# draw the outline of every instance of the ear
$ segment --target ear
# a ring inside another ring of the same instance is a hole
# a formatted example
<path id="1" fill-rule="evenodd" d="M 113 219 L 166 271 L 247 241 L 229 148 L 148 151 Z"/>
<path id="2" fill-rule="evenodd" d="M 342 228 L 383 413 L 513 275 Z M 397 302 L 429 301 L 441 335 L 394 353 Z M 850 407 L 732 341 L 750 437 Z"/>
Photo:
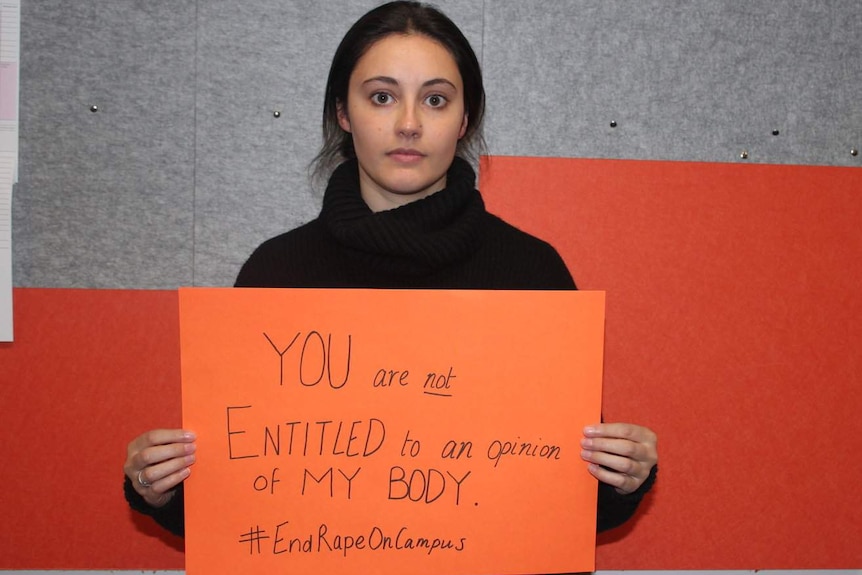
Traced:
<path id="1" fill-rule="evenodd" d="M 347 133 L 351 133 L 351 129 L 350 122 L 347 112 L 344 105 L 341 101 L 337 101 L 336 106 L 337 118 L 339 126 Z"/>
<path id="2" fill-rule="evenodd" d="M 459 132 L 458 140 L 459 138 L 459 140 L 464 137 L 465 134 L 468 126 L 468 115 L 465 113 L 463 117 L 462 123 Z"/>

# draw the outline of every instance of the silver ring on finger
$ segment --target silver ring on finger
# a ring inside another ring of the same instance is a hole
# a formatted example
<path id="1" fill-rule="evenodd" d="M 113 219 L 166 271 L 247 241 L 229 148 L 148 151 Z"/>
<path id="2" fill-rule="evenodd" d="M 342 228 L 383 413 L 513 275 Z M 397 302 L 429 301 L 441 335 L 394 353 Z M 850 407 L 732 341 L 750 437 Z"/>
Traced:
<path id="1" fill-rule="evenodd" d="M 143 477 L 143 473 L 144 471 L 142 468 L 137 474 L 137 480 L 140 486 L 144 487 L 145 488 L 149 488 L 152 484 Z"/>

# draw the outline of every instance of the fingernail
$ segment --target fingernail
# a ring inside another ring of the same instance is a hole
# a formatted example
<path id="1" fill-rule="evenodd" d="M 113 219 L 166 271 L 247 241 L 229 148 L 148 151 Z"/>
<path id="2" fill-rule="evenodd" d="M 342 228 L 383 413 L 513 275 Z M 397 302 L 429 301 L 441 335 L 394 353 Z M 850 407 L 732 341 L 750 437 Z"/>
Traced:
<path id="1" fill-rule="evenodd" d="M 588 426 L 584 428 L 584 434 L 589 435 L 591 435 L 597 433 L 597 429 L 592 426 Z"/>
<path id="2" fill-rule="evenodd" d="M 190 443 L 192 444 L 186 444 L 184 447 L 185 452 L 188 454 L 194 453 L 196 450 L 196 444 Z"/>
<path id="3" fill-rule="evenodd" d="M 582 459 L 589 461 L 589 460 L 591 456 L 591 452 L 582 449 L 581 454 Z"/>
<path id="4" fill-rule="evenodd" d="M 185 431 L 183 435 L 184 438 L 192 441 L 196 439 L 196 436 L 194 432 L 190 431 Z"/>
<path id="5" fill-rule="evenodd" d="M 588 438 L 583 438 L 581 441 L 581 445 L 586 448 L 592 447 L 594 443 L 592 439 Z"/>

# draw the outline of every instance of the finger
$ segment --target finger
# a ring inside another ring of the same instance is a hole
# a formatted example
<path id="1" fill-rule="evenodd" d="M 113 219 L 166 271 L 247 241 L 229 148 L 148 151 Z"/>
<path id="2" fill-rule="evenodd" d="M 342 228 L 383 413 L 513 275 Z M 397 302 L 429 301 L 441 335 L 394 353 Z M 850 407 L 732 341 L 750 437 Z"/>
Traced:
<path id="1" fill-rule="evenodd" d="M 167 504 L 175 495 L 177 486 L 189 476 L 191 472 L 190 468 L 186 467 L 154 483 L 148 488 L 138 491 L 148 504 L 154 507 L 161 507 Z"/>
<path id="2" fill-rule="evenodd" d="M 658 458 L 656 449 L 654 445 L 646 443 L 638 443 L 628 440 L 600 438 L 584 438 L 581 442 L 582 448 L 587 451 L 594 452 L 602 452 L 627 458 L 644 464 L 650 467 L 656 463 Z"/>
<path id="3" fill-rule="evenodd" d="M 161 507 L 168 503 L 174 495 L 175 488 L 190 475 L 190 467 L 195 461 L 194 454 L 186 457 L 170 460 L 155 466 L 148 467 L 137 472 L 132 480 L 132 484 L 136 492 L 143 497 L 148 504 L 154 507 Z"/>
<path id="4" fill-rule="evenodd" d="M 632 459 L 603 452 L 597 452 L 586 450 L 582 450 L 581 455 L 582 459 L 589 462 L 606 468 L 614 472 L 636 477 L 645 477 L 647 473 L 645 470 L 646 466 L 638 461 Z"/>
<path id="5" fill-rule="evenodd" d="M 190 455 L 196 452 L 196 443 L 173 443 L 175 444 L 159 445 L 150 447 L 141 451 L 133 458 L 139 463 L 141 468 L 152 465 L 155 465 L 165 461 Z"/>
<path id="6" fill-rule="evenodd" d="M 163 445 L 177 443 L 190 443 L 195 441 L 196 437 L 193 431 L 181 429 L 155 429 L 147 432 L 141 435 L 131 442 L 129 446 L 129 450 L 139 451 L 148 447 L 159 445 Z"/>
<path id="7" fill-rule="evenodd" d="M 148 466 L 142 467 L 135 474 L 135 479 L 139 485 L 143 482 L 152 486 L 165 478 L 194 464 L 196 460 L 196 455 L 193 453 L 166 460 L 157 464 Z"/>
<path id="8" fill-rule="evenodd" d="M 624 423 L 603 423 L 586 426 L 583 434 L 587 437 L 607 437 L 623 439 L 628 439 L 632 441 L 646 441 L 649 437 L 651 431 L 644 427 L 632 424 Z"/>
<path id="9" fill-rule="evenodd" d="M 620 457 L 601 452 L 592 452 L 585 450 L 582 454 L 582 458 L 590 462 L 588 469 L 591 474 L 599 480 L 616 488 L 619 493 L 626 494 L 636 491 L 643 483 L 649 475 L 649 466 L 624 457 Z"/>
<path id="10" fill-rule="evenodd" d="M 138 473 L 145 472 L 139 477 L 146 482 L 151 483 L 174 471 L 183 465 L 194 461 L 194 455 L 196 451 L 196 444 L 191 443 L 149 447 L 128 457 L 124 465 L 124 472 L 134 483 L 140 484 Z M 165 462 L 174 462 L 164 467 L 157 467 Z"/>
<path id="11" fill-rule="evenodd" d="M 581 440 L 581 446 L 585 449 L 592 451 L 602 451 L 636 459 L 641 459 L 637 456 L 644 454 L 646 447 L 642 444 L 626 439 L 606 438 L 585 438 Z"/>
<path id="12" fill-rule="evenodd" d="M 602 482 L 612 486 L 621 494 L 628 494 L 637 490 L 644 481 L 638 478 L 632 477 L 628 475 L 617 473 L 595 464 L 589 464 L 588 469 L 589 473 Z"/>
<path id="13" fill-rule="evenodd" d="M 171 490 L 161 494 L 156 494 L 152 491 L 142 496 L 146 503 L 152 507 L 157 508 L 165 506 L 175 495 L 175 491 Z"/>
<path id="14" fill-rule="evenodd" d="M 155 481 L 151 482 L 151 486 L 137 491 L 149 502 L 152 500 L 158 501 L 164 498 L 162 496 L 171 492 L 191 474 L 191 467 L 185 466 L 172 473 L 166 475 Z"/>

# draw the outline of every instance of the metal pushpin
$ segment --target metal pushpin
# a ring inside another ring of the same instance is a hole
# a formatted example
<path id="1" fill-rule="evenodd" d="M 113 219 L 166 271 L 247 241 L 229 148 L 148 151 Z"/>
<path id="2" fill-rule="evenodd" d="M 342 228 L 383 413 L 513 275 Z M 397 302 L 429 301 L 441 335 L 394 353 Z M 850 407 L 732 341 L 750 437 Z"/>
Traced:
<path id="1" fill-rule="evenodd" d="M 90 111 L 94 113 L 98 112 L 98 106 L 96 105 L 91 105 L 90 110 Z"/>
<path id="2" fill-rule="evenodd" d="M 778 129 L 773 129 L 772 131 L 772 135 L 774 136 L 778 136 L 780 133 Z"/>
<path id="3" fill-rule="evenodd" d="M 860 151 L 856 148 L 852 148 L 850 151 L 851 156 L 855 156 L 854 157 L 858 156 L 859 152 Z"/>
<path id="4" fill-rule="evenodd" d="M 617 126 L 617 122 L 614 120 L 613 119 L 610 123 L 610 127 L 612 128 L 616 128 Z"/>
<path id="5" fill-rule="evenodd" d="M 740 158 L 743 159 L 748 159 L 749 155 L 748 151 L 747 150 L 743 150 L 740 154 Z"/>
<path id="6" fill-rule="evenodd" d="M 275 111 L 274 110 L 273 115 L 276 118 L 280 118 L 281 116 L 281 112 L 279 111 Z"/>

